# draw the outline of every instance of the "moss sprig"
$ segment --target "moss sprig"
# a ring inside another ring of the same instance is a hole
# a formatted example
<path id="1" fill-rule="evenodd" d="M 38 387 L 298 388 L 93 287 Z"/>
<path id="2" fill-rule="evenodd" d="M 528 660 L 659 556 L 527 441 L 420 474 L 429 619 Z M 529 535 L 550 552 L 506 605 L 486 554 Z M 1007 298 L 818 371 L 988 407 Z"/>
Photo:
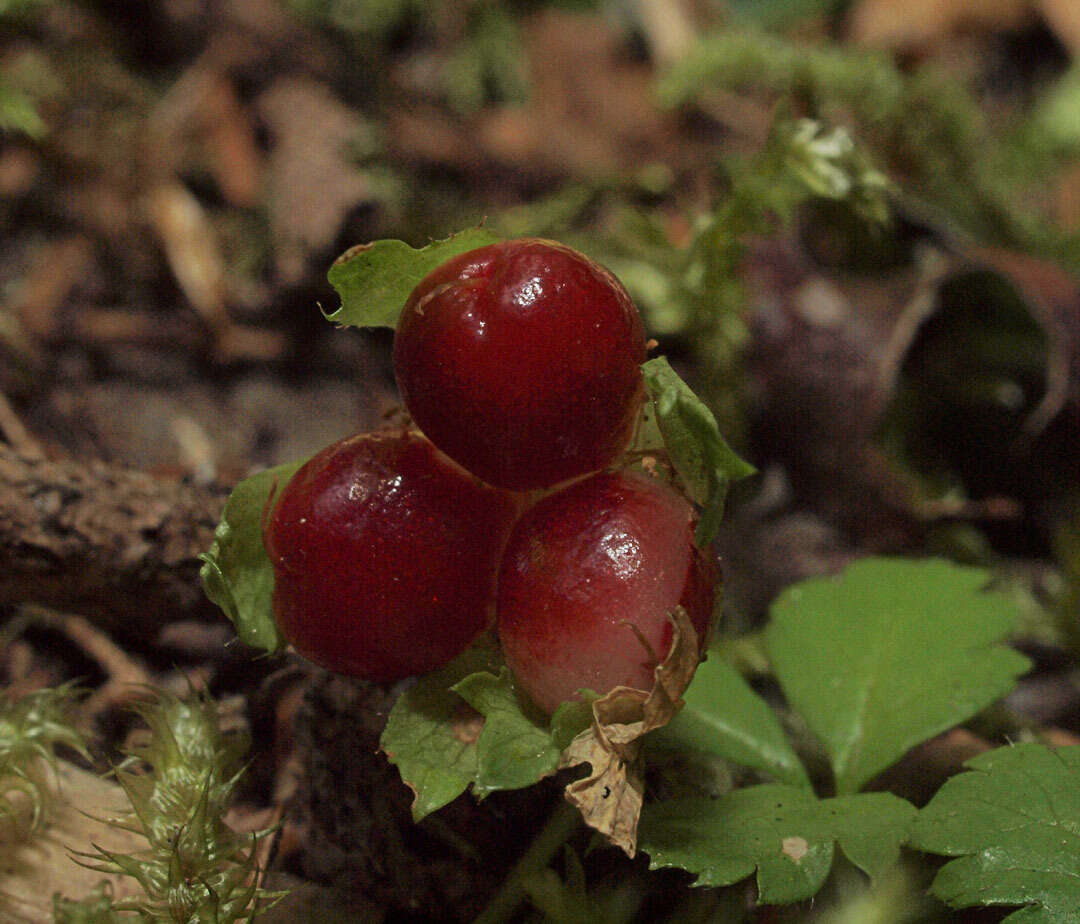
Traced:
<path id="1" fill-rule="evenodd" d="M 14 798 L 15 793 L 22 793 L 28 801 L 30 809 L 30 831 L 36 831 L 44 823 L 52 791 L 48 785 L 48 773 L 57 774 L 55 747 L 63 745 L 88 758 L 83 738 L 70 722 L 69 714 L 80 693 L 76 685 L 68 683 L 54 688 L 41 689 L 16 699 L 0 694 L 0 820 L 18 823 L 19 813 Z"/>
<path id="2" fill-rule="evenodd" d="M 115 918 L 101 917 L 90 920 L 132 920 L 181 924 L 229 924 L 254 917 L 256 902 L 281 897 L 258 887 L 255 845 L 269 830 L 243 836 L 231 830 L 223 819 L 243 770 L 241 759 L 249 744 L 244 736 L 221 731 L 215 702 L 201 694 L 186 700 L 157 690 L 152 701 L 136 707 L 150 730 L 146 741 L 131 748 L 115 776 L 131 802 L 132 812 L 111 822 L 146 838 L 149 847 L 138 854 L 123 854 L 96 847 L 94 852 L 77 854 L 79 863 L 105 873 L 127 875 L 137 880 L 147 897 L 104 903 L 104 893 L 92 896 L 87 902 L 63 905 L 61 921 L 78 921 L 89 903 L 99 908 L 98 915 L 112 912 Z"/>
<path id="3" fill-rule="evenodd" d="M 66 898 L 58 894 L 53 897 L 53 924 L 121 924 L 115 906 L 110 882 L 103 881 L 87 898 L 77 901 Z"/>
<path id="4" fill-rule="evenodd" d="M 830 124 L 852 124 L 857 135 L 894 175 L 902 177 L 906 199 L 928 213 L 1001 245 L 1021 247 L 1076 265 L 1080 260 L 1079 236 L 1067 230 L 1057 230 L 1032 208 L 1032 189 L 1048 181 L 1077 155 L 1077 133 L 1059 127 L 1075 123 L 1061 114 L 1074 112 L 1080 80 L 1075 69 L 1062 76 L 1033 111 L 1019 111 L 1011 118 L 990 123 L 976 96 L 956 80 L 928 65 L 906 72 L 886 53 L 826 45 L 816 46 L 754 29 L 733 29 L 703 36 L 687 54 L 659 77 L 655 94 L 662 106 L 675 107 L 706 99 L 717 90 L 771 94 L 781 99 L 795 101 L 799 111 Z"/>

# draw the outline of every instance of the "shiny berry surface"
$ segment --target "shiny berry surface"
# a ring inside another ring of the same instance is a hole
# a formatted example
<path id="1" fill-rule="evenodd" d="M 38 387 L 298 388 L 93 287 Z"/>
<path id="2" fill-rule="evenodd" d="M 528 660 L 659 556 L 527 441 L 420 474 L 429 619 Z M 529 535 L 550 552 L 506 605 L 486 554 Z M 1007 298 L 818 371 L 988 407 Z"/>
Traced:
<path id="1" fill-rule="evenodd" d="M 597 474 L 540 500 L 516 525 L 508 543 L 499 578 L 497 626 L 505 657 L 519 684 L 542 710 L 549 713 L 584 687 L 602 695 L 619 684 L 649 691 L 657 662 L 642 643 L 642 637 L 660 660 L 671 650 L 672 626 L 667 614 L 678 604 L 684 605 L 703 645 L 711 622 L 715 577 L 714 565 L 693 544 L 694 513 L 689 503 L 668 487 L 647 476 L 624 472 Z"/>
<path id="2" fill-rule="evenodd" d="M 646 359 L 643 321 L 623 287 L 609 272 L 574 250 L 547 241 L 528 239 L 501 242 L 457 256 L 428 275 L 415 289 L 403 309 L 395 335 L 394 368 L 402 399 L 418 427 L 443 451 L 485 482 L 515 491 L 542 488 L 605 467 L 623 450 L 632 434 L 644 395 L 640 364 Z"/>
<path id="3" fill-rule="evenodd" d="M 429 442 L 416 433 L 364 434 L 337 442 L 310 459 L 278 493 L 264 525 L 264 543 L 275 570 L 274 616 L 282 635 L 306 658 L 331 670 L 376 681 L 391 681 L 437 669 L 461 652 L 491 620 L 499 558 L 514 515 L 514 505 L 506 494 L 481 484 L 437 452 Z"/>

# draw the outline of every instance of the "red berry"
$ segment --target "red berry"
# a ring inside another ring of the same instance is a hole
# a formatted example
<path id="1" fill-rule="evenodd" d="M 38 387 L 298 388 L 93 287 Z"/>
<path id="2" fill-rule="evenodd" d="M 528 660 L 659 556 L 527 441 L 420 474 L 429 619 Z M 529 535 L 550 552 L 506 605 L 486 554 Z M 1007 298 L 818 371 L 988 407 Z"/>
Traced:
<path id="1" fill-rule="evenodd" d="M 518 521 L 509 539 L 499 578 L 497 626 L 505 657 L 519 683 L 541 709 L 549 713 L 584 688 L 603 694 L 618 685 L 651 690 L 656 659 L 664 659 L 670 650 L 673 628 L 668 615 L 678 603 L 685 607 L 703 645 L 711 621 L 715 578 L 713 564 L 693 544 L 694 513 L 689 503 L 675 491 L 647 476 L 624 472 L 598 474 L 542 499 Z M 641 640 L 653 648 L 655 660 Z"/>
<path id="2" fill-rule="evenodd" d="M 440 449 L 484 481 L 513 491 L 545 487 L 605 467 L 624 449 L 631 436 L 644 395 L 640 365 L 646 357 L 643 323 L 626 290 L 609 272 L 576 251 L 544 240 L 526 239 L 496 243 L 455 257 L 422 279 L 405 304 L 395 335 L 394 366 L 401 397 L 417 425 Z"/>
<path id="3" fill-rule="evenodd" d="M 335 443 L 308 460 L 283 489 L 264 525 L 264 543 L 275 569 L 274 616 L 281 633 L 306 658 L 328 669 L 376 681 L 391 681 L 436 669 L 460 653 L 490 621 L 500 555 L 516 509 L 506 494 L 481 484 L 451 462 L 419 434 L 361 434 Z"/>

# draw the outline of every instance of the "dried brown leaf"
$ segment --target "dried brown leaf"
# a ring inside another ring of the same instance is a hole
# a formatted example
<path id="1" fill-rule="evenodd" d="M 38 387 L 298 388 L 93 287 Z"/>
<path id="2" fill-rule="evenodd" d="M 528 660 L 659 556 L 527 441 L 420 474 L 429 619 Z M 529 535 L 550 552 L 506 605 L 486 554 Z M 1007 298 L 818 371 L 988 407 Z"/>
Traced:
<path id="1" fill-rule="evenodd" d="M 171 270 L 191 306 L 212 329 L 227 325 L 225 269 L 224 261 L 208 215 L 196 197 L 179 181 L 166 181 L 147 194 L 146 205 L 147 215 L 162 244 Z"/>
<path id="2" fill-rule="evenodd" d="M 673 637 L 668 657 L 655 669 L 653 689 L 648 692 L 627 687 L 617 687 L 593 703 L 593 719 L 591 727 L 577 736 L 564 752 L 560 765 L 564 768 L 589 763 L 592 773 L 566 787 L 565 797 L 580 810 L 586 823 L 633 858 L 636 852 L 637 828 L 643 802 L 644 784 L 640 754 L 643 735 L 667 724 L 683 706 L 683 695 L 701 660 L 698 638 L 686 611 L 681 606 L 672 611 Z"/>
<path id="3" fill-rule="evenodd" d="M 910 0 L 902 5 L 892 0 L 862 0 L 853 9 L 850 20 L 850 36 L 856 43 L 903 50 L 923 50 L 962 31 L 988 32 L 1016 29 L 1028 21 L 1032 13 L 1030 0 Z"/>
<path id="4" fill-rule="evenodd" d="M 280 283 L 295 284 L 305 275 L 311 256 L 332 246 L 350 211 L 357 206 L 382 201 L 368 174 L 358 169 L 351 151 L 372 131 L 362 118 L 323 83 L 306 78 L 284 76 L 275 80 L 256 100 L 257 110 L 273 138 L 266 176 L 269 215 L 275 266 Z"/>

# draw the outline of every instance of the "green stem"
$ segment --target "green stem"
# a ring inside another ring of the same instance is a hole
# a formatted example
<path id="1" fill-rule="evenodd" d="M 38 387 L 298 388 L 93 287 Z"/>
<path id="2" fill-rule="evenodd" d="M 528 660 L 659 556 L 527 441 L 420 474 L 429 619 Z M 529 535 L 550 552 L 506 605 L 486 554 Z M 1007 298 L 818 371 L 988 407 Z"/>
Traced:
<path id="1" fill-rule="evenodd" d="M 507 921 L 523 900 L 526 890 L 526 883 L 529 878 L 547 867 L 554 855 L 575 831 L 580 821 L 579 811 L 564 800 L 553 812 L 545 825 L 511 871 L 489 903 L 475 920 L 473 924 L 500 924 Z"/>

